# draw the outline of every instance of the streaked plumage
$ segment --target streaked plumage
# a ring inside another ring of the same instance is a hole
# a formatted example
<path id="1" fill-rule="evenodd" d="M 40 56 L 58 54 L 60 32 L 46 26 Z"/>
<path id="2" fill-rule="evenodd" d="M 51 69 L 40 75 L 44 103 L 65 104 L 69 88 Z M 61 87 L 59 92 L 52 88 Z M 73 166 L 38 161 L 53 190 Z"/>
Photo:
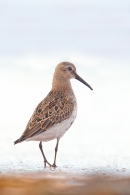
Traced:
<path id="1" fill-rule="evenodd" d="M 53 79 L 52 88 L 48 95 L 39 103 L 29 121 L 25 130 L 20 138 L 13 143 L 16 144 L 26 140 L 27 141 L 35 140 L 36 141 L 40 141 L 40 142 L 39 146 L 43 156 L 44 160 L 44 165 L 45 167 L 47 162 L 51 167 L 51 164 L 47 161 L 42 149 L 42 141 L 49 141 L 56 138 L 57 140 L 57 144 L 55 150 L 55 155 L 54 162 L 52 166 L 56 168 L 56 155 L 58 148 L 58 143 L 60 139 L 69 128 L 74 121 L 76 117 L 77 111 L 77 105 L 75 96 L 71 86 L 70 80 L 71 78 L 75 78 L 80 81 L 86 85 L 91 89 L 92 89 L 82 78 L 77 75 L 75 66 L 72 63 L 68 62 L 63 62 L 59 64 L 56 67 Z"/>

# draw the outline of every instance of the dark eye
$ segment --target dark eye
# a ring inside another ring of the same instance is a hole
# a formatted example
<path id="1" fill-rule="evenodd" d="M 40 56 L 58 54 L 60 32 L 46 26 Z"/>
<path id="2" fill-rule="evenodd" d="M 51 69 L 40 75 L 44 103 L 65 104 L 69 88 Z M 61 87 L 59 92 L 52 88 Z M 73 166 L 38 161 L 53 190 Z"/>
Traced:
<path id="1" fill-rule="evenodd" d="M 68 67 L 68 70 L 71 71 L 72 69 L 72 67 Z"/>

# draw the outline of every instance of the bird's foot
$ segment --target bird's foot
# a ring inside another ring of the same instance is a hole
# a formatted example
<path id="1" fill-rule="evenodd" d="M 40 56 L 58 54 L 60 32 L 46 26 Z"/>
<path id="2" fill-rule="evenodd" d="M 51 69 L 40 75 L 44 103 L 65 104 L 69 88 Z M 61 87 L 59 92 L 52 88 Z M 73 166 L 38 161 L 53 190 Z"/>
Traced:
<path id="1" fill-rule="evenodd" d="M 46 168 L 46 164 L 48 164 L 51 168 L 52 165 L 46 160 L 44 160 L 44 168 Z"/>
<path id="2" fill-rule="evenodd" d="M 56 164 L 54 164 L 50 166 L 50 170 L 54 171 L 56 168 L 57 167 Z"/>
<path id="3" fill-rule="evenodd" d="M 54 168 L 56 168 L 57 167 L 55 163 L 52 164 L 54 165 L 50 165 Z"/>

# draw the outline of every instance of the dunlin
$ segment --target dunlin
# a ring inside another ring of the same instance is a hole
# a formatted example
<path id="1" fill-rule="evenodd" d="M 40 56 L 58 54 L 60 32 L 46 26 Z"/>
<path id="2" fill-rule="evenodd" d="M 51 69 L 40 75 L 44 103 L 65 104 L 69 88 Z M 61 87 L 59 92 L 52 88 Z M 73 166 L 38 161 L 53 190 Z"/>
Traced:
<path id="1" fill-rule="evenodd" d="M 52 87 L 52 88 L 48 95 L 39 103 L 29 121 L 27 125 L 25 130 L 20 138 L 13 143 L 16 144 L 25 141 L 40 141 L 39 146 L 41 152 L 43 156 L 44 162 L 44 166 L 45 168 L 47 163 L 49 166 L 56 167 L 56 157 L 58 149 L 59 140 L 70 127 L 74 121 L 76 117 L 77 113 L 77 105 L 75 96 L 71 86 L 70 79 L 74 78 L 78 80 L 84 84 L 92 90 L 93 90 L 92 87 L 77 74 L 75 66 L 72 63 L 68 62 L 62 62 L 56 66 L 53 78 Z M 42 141 L 46 142 L 54 139 L 55 139 L 56 137 L 57 141 L 55 149 L 54 163 L 51 165 L 47 160 L 43 151 L 42 146 Z"/>

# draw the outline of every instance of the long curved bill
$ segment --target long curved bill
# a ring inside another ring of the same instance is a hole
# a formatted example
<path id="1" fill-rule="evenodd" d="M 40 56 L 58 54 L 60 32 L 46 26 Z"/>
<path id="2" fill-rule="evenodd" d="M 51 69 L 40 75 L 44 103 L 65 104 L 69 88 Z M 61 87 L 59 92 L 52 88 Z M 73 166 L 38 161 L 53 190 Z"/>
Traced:
<path id="1" fill-rule="evenodd" d="M 79 80 L 81 82 L 91 89 L 92 90 L 94 89 L 85 81 L 77 74 L 75 75 L 75 79 Z"/>

